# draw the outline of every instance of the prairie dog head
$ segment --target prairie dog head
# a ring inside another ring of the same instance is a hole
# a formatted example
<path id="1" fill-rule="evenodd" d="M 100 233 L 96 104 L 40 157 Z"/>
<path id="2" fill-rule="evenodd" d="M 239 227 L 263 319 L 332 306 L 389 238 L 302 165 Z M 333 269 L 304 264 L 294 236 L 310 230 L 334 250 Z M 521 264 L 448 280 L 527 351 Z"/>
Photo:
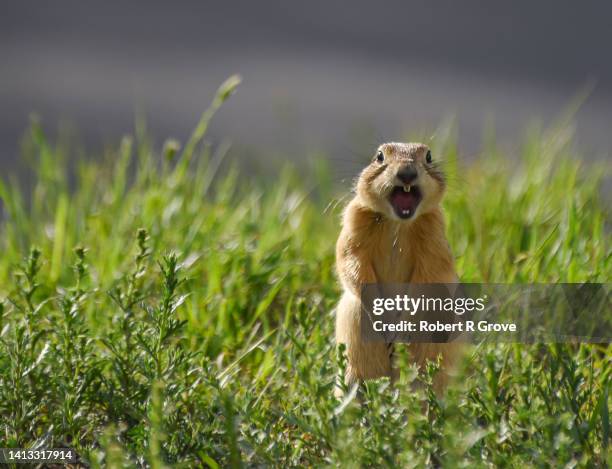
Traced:
<path id="1" fill-rule="evenodd" d="M 444 175 L 438 166 L 430 150 L 426 145 L 419 143 L 385 143 L 378 148 L 369 165 L 361 172 L 357 184 L 357 194 L 366 206 L 392 220 L 407 222 L 414 219 L 438 206 L 442 198 L 445 187 Z"/>

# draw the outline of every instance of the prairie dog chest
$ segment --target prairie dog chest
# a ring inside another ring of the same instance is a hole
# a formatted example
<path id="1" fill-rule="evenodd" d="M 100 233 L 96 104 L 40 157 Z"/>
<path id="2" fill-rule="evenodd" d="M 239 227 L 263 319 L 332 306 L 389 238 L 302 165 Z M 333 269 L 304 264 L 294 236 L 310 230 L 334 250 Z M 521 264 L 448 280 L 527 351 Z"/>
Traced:
<path id="1" fill-rule="evenodd" d="M 378 282 L 397 283 L 402 283 L 409 282 L 414 268 L 414 257 L 411 251 L 409 240 L 404 232 L 395 227 L 391 226 L 384 229 L 372 240 L 372 251 L 371 262 L 377 278 Z"/>

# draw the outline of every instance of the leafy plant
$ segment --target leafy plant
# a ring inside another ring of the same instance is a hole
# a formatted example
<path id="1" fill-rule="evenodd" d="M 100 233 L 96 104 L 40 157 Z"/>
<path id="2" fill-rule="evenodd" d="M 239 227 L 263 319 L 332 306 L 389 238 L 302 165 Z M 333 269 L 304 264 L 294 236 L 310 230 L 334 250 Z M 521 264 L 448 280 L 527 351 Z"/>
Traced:
<path id="1" fill-rule="evenodd" d="M 288 165 L 275 174 L 273 184 L 262 175 L 245 176 L 204 139 L 209 119 L 238 84 L 234 77 L 222 87 L 182 151 L 178 142 L 169 139 L 158 152 L 141 127 L 104 158 L 80 159 L 69 165 L 64 146 L 52 145 L 35 122 L 25 150 L 32 162 L 30 190 L 13 181 L 0 181 L 0 196 L 3 208 L 0 247 L 0 447 L 74 446 L 85 463 L 95 467 L 317 467 L 321 466 L 454 467 L 601 467 L 610 463 L 610 344 L 487 345 L 468 349 L 461 370 L 442 400 L 430 388 L 437 364 L 416 370 L 401 346 L 397 352 L 402 375 L 393 389 L 384 380 L 368 383 L 360 393 L 350 388 L 342 401 L 332 396 L 344 358 L 333 342 L 333 312 L 339 293 L 333 265 L 341 204 L 329 204 L 330 172 L 319 164 L 311 174 Z M 511 282 L 607 282 L 611 276 L 608 210 L 600 196 L 602 167 L 581 165 L 562 128 L 529 136 L 520 154 L 510 156 L 491 146 L 471 166 L 460 165 L 452 141 L 435 141 L 438 154 L 446 154 L 451 183 L 445 204 L 449 236 L 461 278 L 468 281 Z M 312 195 L 311 184 L 322 189 Z"/>

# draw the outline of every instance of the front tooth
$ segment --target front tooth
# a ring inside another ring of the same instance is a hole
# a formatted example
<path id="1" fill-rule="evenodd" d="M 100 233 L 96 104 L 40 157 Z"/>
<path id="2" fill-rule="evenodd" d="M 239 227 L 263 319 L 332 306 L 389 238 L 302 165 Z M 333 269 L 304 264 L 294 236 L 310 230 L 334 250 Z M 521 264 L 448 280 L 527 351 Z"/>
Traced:
<path id="1" fill-rule="evenodd" d="M 405 192 L 410 192 L 411 188 L 410 184 L 407 184 L 403 186 L 404 193 Z"/>

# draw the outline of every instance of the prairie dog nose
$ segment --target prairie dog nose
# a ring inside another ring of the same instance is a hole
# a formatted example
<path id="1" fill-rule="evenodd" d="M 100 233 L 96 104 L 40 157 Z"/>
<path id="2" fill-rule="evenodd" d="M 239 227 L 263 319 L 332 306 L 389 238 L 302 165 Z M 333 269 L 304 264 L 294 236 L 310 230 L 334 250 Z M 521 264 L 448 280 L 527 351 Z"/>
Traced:
<path id="1" fill-rule="evenodd" d="M 396 176 L 402 183 L 406 184 L 410 184 L 417 178 L 418 174 L 417 169 L 412 165 L 406 165 L 398 170 Z"/>

